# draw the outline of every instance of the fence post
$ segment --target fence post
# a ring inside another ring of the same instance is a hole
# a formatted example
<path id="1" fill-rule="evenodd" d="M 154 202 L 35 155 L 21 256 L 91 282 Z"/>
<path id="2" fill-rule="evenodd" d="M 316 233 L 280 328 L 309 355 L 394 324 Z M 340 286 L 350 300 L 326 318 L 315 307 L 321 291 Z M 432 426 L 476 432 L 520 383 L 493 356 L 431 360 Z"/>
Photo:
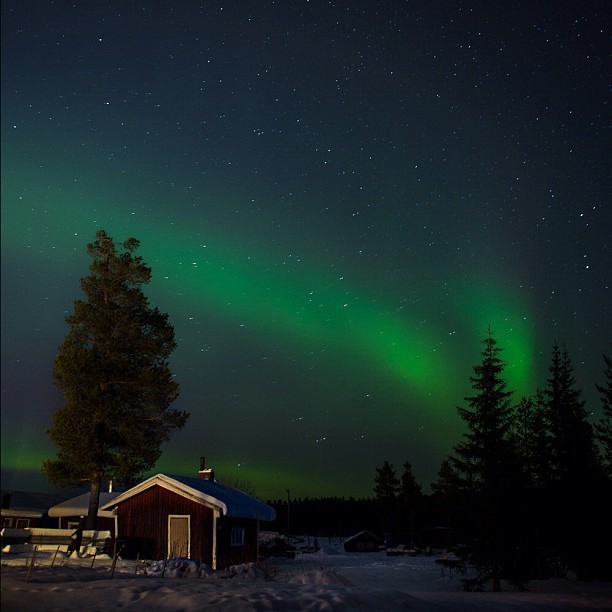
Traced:
<path id="1" fill-rule="evenodd" d="M 114 574 L 117 560 L 119 555 L 123 549 L 123 545 L 120 550 L 114 554 L 112 566 L 111 571 L 111 579 L 113 579 Z"/>
<path id="2" fill-rule="evenodd" d="M 53 567 L 55 561 L 58 553 L 60 549 L 60 545 L 58 545 L 52 560 L 51 566 Z"/>
<path id="3" fill-rule="evenodd" d="M 37 551 L 37 546 L 34 546 L 33 552 L 30 565 L 26 576 L 25 582 L 28 582 L 34 565 Z"/>

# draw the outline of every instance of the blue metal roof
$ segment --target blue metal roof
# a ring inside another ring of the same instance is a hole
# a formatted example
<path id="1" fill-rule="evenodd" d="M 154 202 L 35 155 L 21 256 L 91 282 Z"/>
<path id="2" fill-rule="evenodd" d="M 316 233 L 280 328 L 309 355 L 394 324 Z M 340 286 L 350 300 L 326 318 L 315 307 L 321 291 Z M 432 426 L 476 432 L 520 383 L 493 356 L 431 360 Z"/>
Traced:
<path id="1" fill-rule="evenodd" d="M 218 500 L 224 504 L 226 508 L 225 514 L 228 516 L 244 518 L 254 518 L 262 520 L 271 521 L 276 518 L 276 512 L 271 506 L 233 487 L 221 483 L 215 480 L 207 480 L 202 478 L 194 477 L 179 476 L 173 475 L 172 478 L 182 483 L 195 490 L 210 496 Z"/>

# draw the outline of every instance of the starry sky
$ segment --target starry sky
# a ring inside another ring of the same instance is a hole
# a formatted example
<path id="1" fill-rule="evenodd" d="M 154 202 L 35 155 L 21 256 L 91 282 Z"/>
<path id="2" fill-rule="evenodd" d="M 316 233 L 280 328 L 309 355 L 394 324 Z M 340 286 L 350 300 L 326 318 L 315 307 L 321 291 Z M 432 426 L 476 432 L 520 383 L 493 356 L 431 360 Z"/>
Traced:
<path id="1" fill-rule="evenodd" d="M 426 490 L 465 429 L 455 409 L 471 391 L 469 380 L 489 325 L 503 349 L 508 384 L 517 399 L 544 386 L 554 341 L 568 348 L 588 410 L 600 415 L 595 383 L 603 381 L 603 358 L 612 341 L 609 94 L 610 14 L 606 2 L 469 2 L 284 0 L 111 2 L 2 0 L 2 488 L 45 489 L 40 463 L 57 452 L 45 432 L 63 399 L 51 380 L 53 358 L 68 329 L 65 323 L 90 262 L 85 246 L 101 228 L 120 242 L 134 235 L 154 277 L 145 290 L 152 304 L 169 314 L 179 343 L 170 363 L 182 392 L 174 407 L 192 412 L 187 426 L 172 437 L 154 471 L 194 474 L 203 455 L 220 480 L 245 486 L 267 499 L 326 495 L 371 496 L 376 468 L 388 459 L 398 470 L 407 459 Z"/>

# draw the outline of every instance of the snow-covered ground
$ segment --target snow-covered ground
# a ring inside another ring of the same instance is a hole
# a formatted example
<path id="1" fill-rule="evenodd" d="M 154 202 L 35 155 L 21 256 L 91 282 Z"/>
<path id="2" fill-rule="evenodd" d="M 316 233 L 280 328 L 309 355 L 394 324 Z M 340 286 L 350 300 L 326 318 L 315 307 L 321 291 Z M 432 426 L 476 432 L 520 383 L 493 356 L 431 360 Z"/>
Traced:
<path id="1" fill-rule="evenodd" d="M 92 568 L 92 558 L 57 558 L 51 567 L 54 551 L 40 551 L 27 581 L 28 571 L 26 554 L 2 554 L 1 597 L 2 610 L 11 612 L 87 610 L 94 611 L 151 609 L 164 611 L 193 610 L 247 611 L 264 610 L 288 611 L 309 610 L 367 611 L 422 610 L 491 611 L 527 610 L 531 611 L 612 610 L 612 583 L 584 583 L 566 580 L 532 581 L 527 592 L 517 592 L 509 587 L 501 593 L 470 593 L 462 591 L 460 576 L 443 574 L 434 557 L 386 556 L 384 552 L 370 553 L 345 553 L 340 542 L 325 542 L 317 553 L 299 554 L 294 560 L 272 558 L 259 565 L 237 566 L 226 572 L 213 572 L 188 561 L 169 562 L 162 577 L 163 563 L 145 564 L 129 560 L 119 560 L 111 580 L 112 560 L 106 556 L 97 557 Z"/>

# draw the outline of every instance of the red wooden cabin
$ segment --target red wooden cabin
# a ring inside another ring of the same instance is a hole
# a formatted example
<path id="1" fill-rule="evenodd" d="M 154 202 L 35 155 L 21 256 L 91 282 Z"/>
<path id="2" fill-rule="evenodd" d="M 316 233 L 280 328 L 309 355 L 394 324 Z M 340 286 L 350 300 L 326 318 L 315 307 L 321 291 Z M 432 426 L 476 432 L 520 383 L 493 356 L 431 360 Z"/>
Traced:
<path id="1" fill-rule="evenodd" d="M 187 558 L 200 561 L 213 569 L 222 569 L 235 564 L 257 561 L 259 521 L 270 521 L 275 519 L 275 510 L 259 500 L 236 489 L 215 480 L 212 470 L 206 470 L 202 468 L 196 477 L 172 476 L 157 474 L 119 495 L 113 500 L 101 506 L 102 511 L 112 511 L 116 514 L 117 536 L 124 551 L 123 555 L 150 559 Z"/>

